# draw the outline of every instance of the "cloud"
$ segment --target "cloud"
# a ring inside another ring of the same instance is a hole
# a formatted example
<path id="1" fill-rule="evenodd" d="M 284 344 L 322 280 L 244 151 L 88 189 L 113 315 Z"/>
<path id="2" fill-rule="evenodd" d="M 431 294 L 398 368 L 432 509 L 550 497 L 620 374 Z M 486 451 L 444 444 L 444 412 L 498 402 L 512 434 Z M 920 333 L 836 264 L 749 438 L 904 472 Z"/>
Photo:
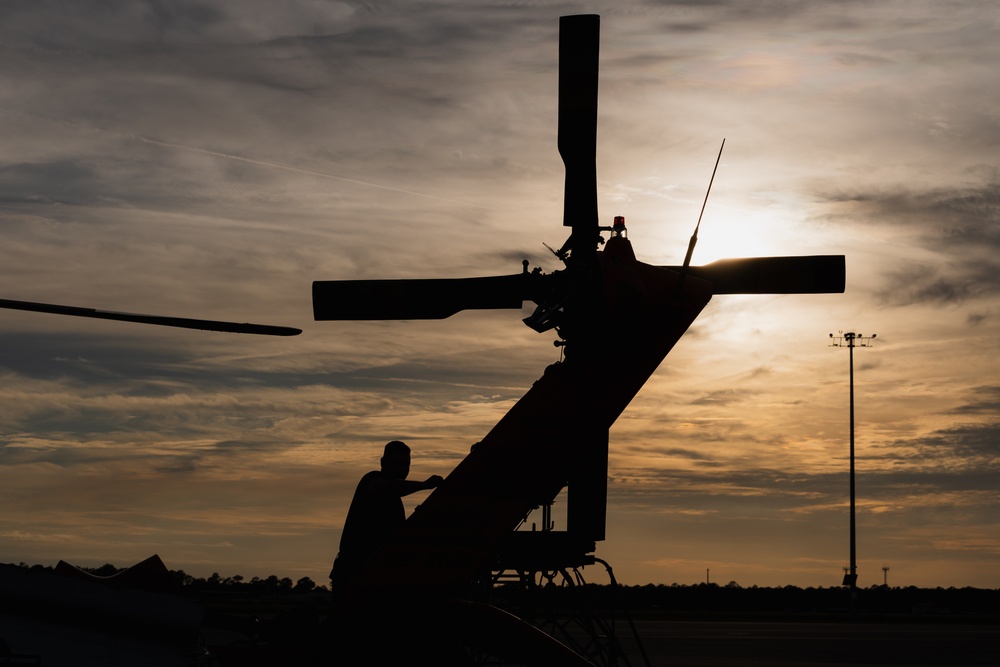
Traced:
<path id="1" fill-rule="evenodd" d="M 987 423 L 985 424 L 968 424 L 933 432 L 913 442 L 896 442 L 897 451 L 907 450 L 906 459 L 911 459 L 924 464 L 932 464 L 937 461 L 943 461 L 949 470 L 956 467 L 985 472 L 990 471 L 996 472 L 996 468 L 1000 465 L 1000 423 Z"/>
<path id="2" fill-rule="evenodd" d="M 725 389 L 711 392 L 705 395 L 692 400 L 691 405 L 704 405 L 708 404 L 715 405 L 730 405 L 742 401 L 746 393 L 744 390 L 730 389 Z"/>
<path id="3" fill-rule="evenodd" d="M 844 214 L 891 230 L 897 242 L 914 250 L 910 259 L 895 258 L 883 269 L 876 295 L 882 304 L 898 307 L 914 305 L 956 305 L 995 297 L 1000 291 L 1000 266 L 996 259 L 1000 243 L 1000 187 L 994 181 L 961 188 L 915 190 L 901 188 L 883 192 L 861 192 L 826 196 L 828 201 L 848 205 Z"/>

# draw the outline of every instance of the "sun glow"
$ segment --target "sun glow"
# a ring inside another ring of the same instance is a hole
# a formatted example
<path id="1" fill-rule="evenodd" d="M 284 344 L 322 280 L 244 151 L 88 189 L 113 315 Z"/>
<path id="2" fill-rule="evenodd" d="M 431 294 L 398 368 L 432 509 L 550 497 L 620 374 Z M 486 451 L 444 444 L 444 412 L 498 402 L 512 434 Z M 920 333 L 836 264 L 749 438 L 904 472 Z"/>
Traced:
<path id="1" fill-rule="evenodd" d="M 692 256 L 692 264 L 697 265 L 707 264 L 719 259 L 743 257 L 766 256 L 778 254 L 776 239 L 782 238 L 775 223 L 756 219 L 756 216 L 744 216 L 734 210 L 733 212 L 720 212 L 710 216 L 706 214 L 698 232 L 698 241 Z"/>

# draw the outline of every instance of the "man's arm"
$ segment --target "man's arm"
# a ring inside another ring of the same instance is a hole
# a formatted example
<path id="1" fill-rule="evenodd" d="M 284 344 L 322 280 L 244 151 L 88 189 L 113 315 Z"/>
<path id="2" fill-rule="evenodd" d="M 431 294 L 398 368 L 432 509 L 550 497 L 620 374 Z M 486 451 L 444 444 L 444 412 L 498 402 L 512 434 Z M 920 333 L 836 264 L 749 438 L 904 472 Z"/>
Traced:
<path id="1" fill-rule="evenodd" d="M 426 490 L 436 488 L 444 479 L 438 475 L 433 475 L 422 481 L 399 479 L 391 479 L 381 478 L 373 481 L 374 485 L 388 493 L 398 494 L 400 497 L 408 495 L 418 491 Z"/>
<path id="2" fill-rule="evenodd" d="M 417 491 L 433 489 L 440 485 L 443 479 L 440 475 L 432 475 L 432 476 L 423 481 L 402 480 L 406 486 L 401 493 L 401 495 L 405 496 Z"/>

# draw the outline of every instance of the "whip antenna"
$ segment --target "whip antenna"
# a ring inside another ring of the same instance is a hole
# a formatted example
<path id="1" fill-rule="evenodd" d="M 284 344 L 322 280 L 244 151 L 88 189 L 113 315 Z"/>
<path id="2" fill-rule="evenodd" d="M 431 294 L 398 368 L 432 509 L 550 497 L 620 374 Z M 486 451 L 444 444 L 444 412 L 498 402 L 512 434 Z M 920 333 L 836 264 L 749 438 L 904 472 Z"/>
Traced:
<path id="1" fill-rule="evenodd" d="M 724 138 L 718 155 L 700 212 L 695 229 L 690 240 L 686 255 L 682 266 L 686 269 L 690 264 L 693 251 L 698 239 L 698 231 L 700 227 L 700 223 L 704 212 L 714 179 L 721 157 L 725 143 L 725 138 Z"/>

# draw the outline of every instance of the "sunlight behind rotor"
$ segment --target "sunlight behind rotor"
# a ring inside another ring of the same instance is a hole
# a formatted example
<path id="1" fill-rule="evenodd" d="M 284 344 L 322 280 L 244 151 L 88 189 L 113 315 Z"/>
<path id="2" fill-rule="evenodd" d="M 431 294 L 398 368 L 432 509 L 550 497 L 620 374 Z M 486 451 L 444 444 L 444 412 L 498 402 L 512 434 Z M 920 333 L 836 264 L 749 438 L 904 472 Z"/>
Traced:
<path id="1" fill-rule="evenodd" d="M 693 263 L 703 265 L 725 258 L 770 256 L 776 254 L 776 243 L 772 232 L 775 225 L 769 224 L 761 224 L 748 216 L 742 219 L 737 218 L 737 214 L 728 214 L 711 207 L 699 231 L 698 245 L 694 252 Z"/>
<path id="2" fill-rule="evenodd" d="M 313 282 L 313 304 L 315 320 L 392 320 L 443 319 L 463 310 L 520 309 L 525 301 L 533 301 L 539 308 L 523 322 L 540 333 L 566 323 L 566 312 L 602 295 L 602 283 L 611 279 L 610 264 L 627 256 L 636 265 L 628 270 L 644 271 L 633 255 L 623 217 L 616 217 L 614 227 L 602 227 L 598 218 L 596 173 L 600 18 L 594 14 L 560 17 L 557 148 L 565 167 L 563 226 L 571 228 L 570 236 L 559 249 L 550 248 L 566 268 L 544 275 L 539 267 L 529 272 L 527 259 L 520 274 L 457 279 L 336 280 Z M 726 142 L 723 138 L 683 265 L 656 267 L 678 275 L 674 298 L 679 298 L 687 275 L 708 281 L 714 294 L 753 294 L 836 293 L 844 291 L 844 257 L 838 256 L 746 257 L 759 248 L 765 256 L 767 243 L 744 220 L 723 225 L 706 217 L 705 238 L 710 241 L 708 254 L 704 244 L 696 249 L 701 222 Z M 620 249 L 612 260 L 605 261 L 598 247 L 606 243 Z M 743 258 L 706 262 L 706 258 L 727 255 Z M 608 240 L 601 233 L 611 233 Z"/>

